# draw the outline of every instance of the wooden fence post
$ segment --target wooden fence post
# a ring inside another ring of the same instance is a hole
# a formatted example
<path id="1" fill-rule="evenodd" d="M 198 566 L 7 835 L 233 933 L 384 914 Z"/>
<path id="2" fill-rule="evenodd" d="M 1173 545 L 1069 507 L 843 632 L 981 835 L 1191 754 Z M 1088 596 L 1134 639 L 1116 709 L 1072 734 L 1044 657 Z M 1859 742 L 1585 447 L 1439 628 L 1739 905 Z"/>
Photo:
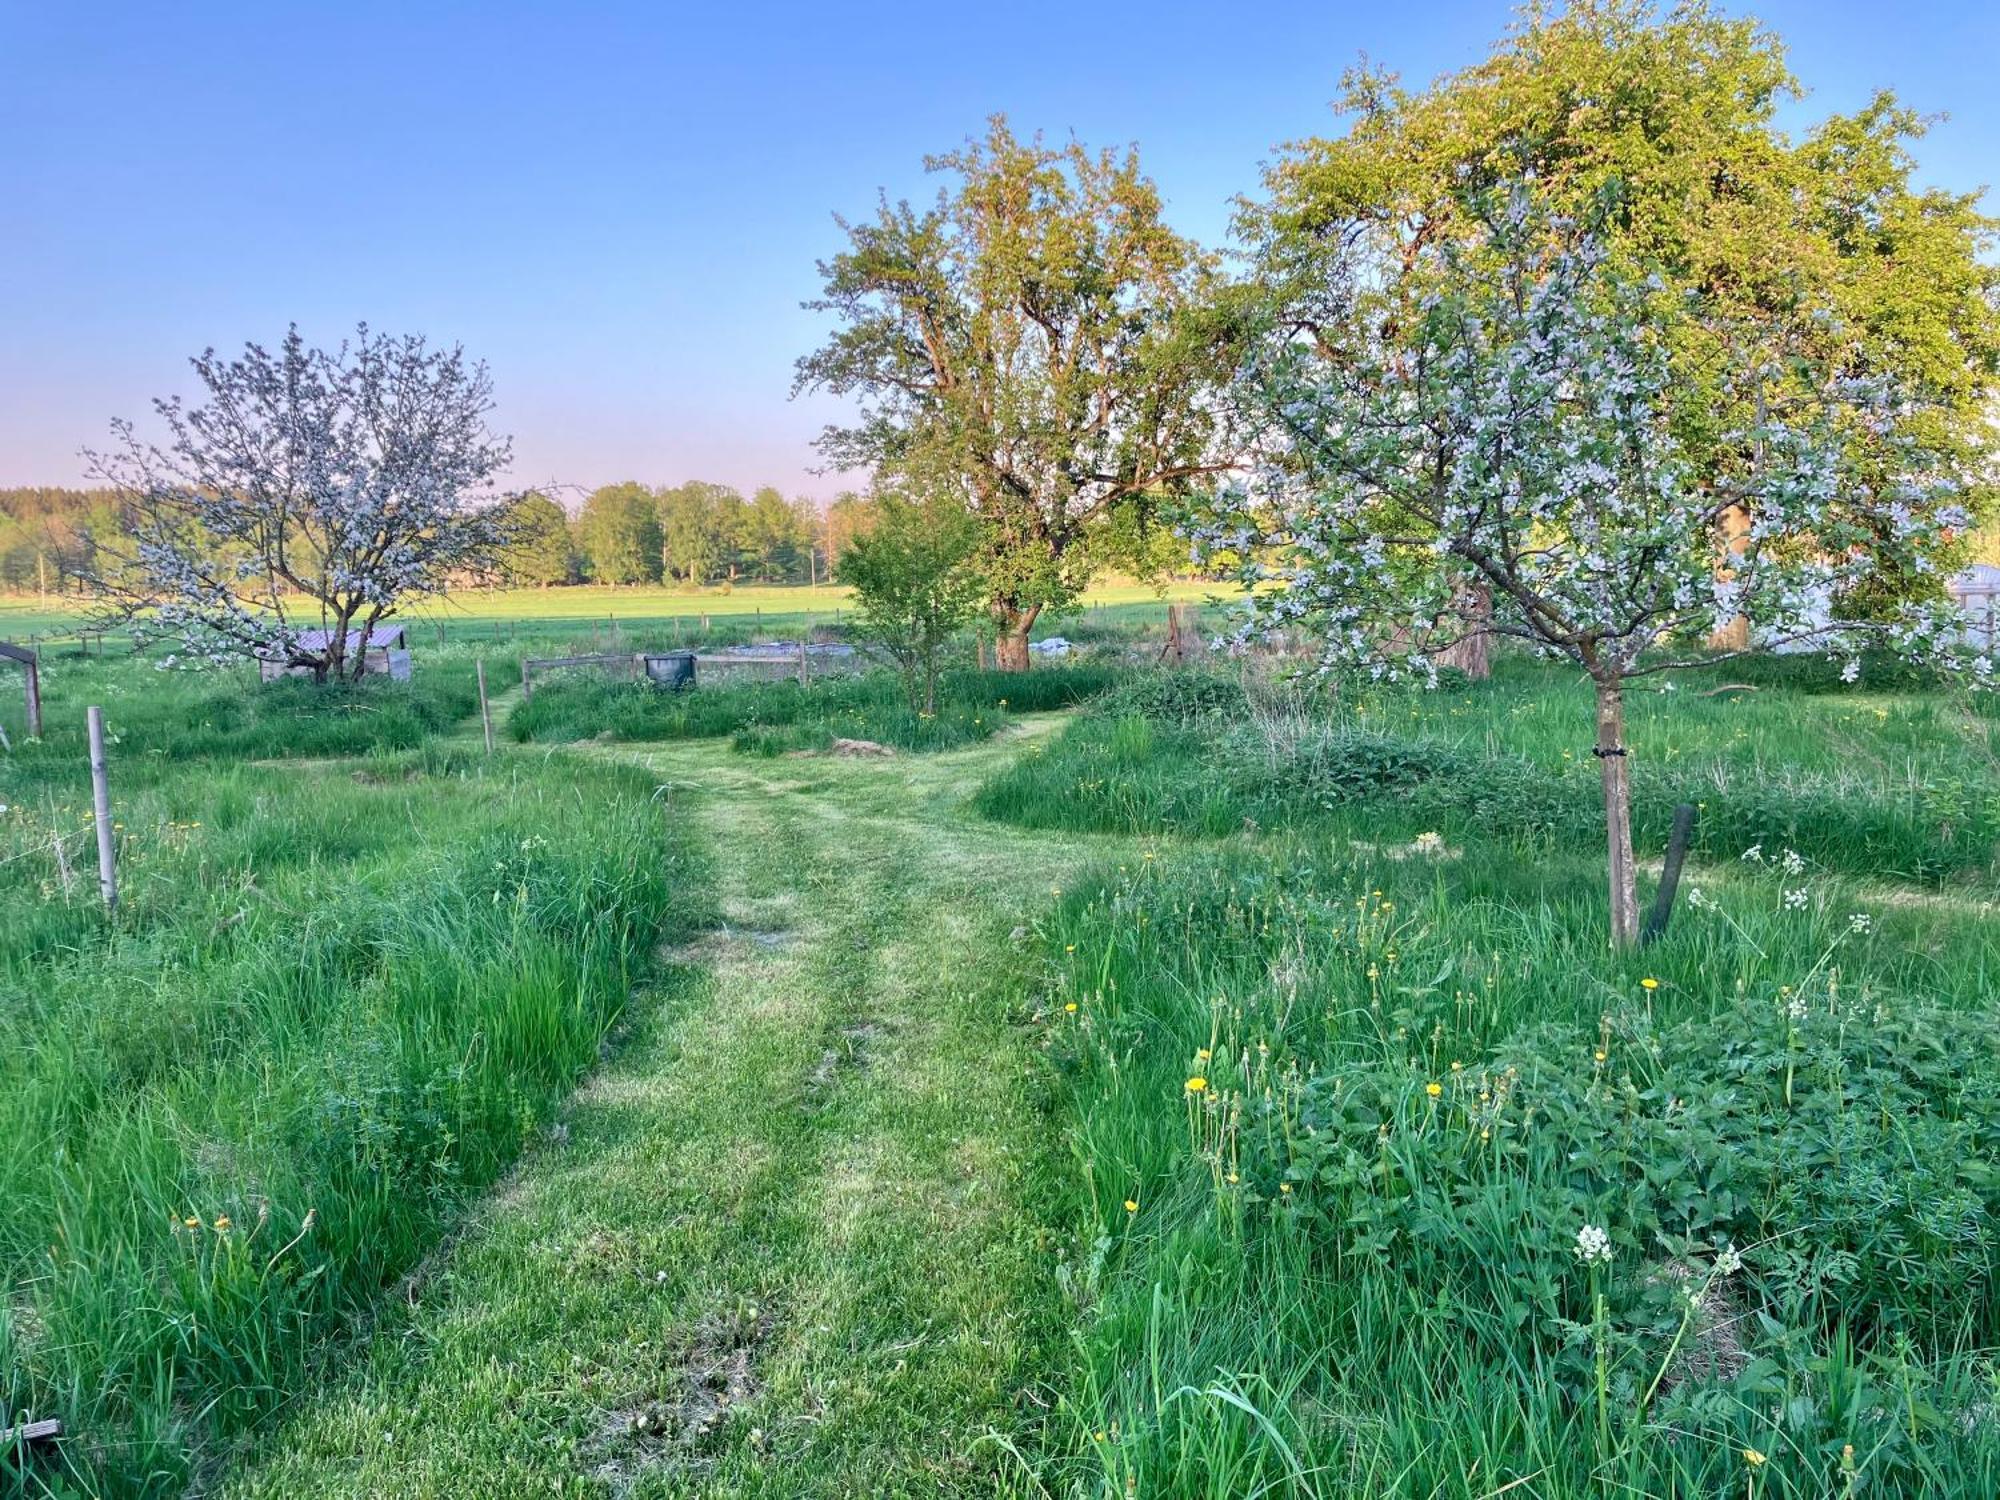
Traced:
<path id="1" fill-rule="evenodd" d="M 490 756 L 494 750 L 494 738 L 486 678 L 485 661 L 483 657 L 478 659 L 476 666 L 479 697 L 486 754 Z"/>
<path id="2" fill-rule="evenodd" d="M 800 687 L 805 688 L 810 686 L 810 678 L 808 660 L 808 646 L 806 637 L 802 635 L 799 645 L 798 663 Z"/>
<path id="3" fill-rule="evenodd" d="M 528 660 L 524 658 L 521 662 L 521 684 L 524 702 L 532 698 L 531 669 Z"/>
<path id="4" fill-rule="evenodd" d="M 29 648 L 0 643 L 0 659 L 20 662 L 26 674 L 26 716 L 27 736 L 32 739 L 40 739 L 42 732 L 42 718 L 38 668 L 38 653 Z"/>
<path id="5" fill-rule="evenodd" d="M 88 742 L 96 827 L 100 890 L 107 912 L 115 912 L 117 900 L 117 885 L 114 831 L 109 793 L 102 712 L 99 706 L 91 705 L 87 711 Z"/>

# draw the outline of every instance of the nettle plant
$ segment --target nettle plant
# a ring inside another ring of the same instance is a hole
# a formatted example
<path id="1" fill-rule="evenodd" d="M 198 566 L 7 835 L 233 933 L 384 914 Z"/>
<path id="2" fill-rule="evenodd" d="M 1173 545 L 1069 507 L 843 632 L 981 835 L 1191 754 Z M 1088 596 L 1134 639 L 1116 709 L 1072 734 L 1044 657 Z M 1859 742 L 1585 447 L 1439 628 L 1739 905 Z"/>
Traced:
<path id="1" fill-rule="evenodd" d="M 332 352 L 307 346 L 294 326 L 274 353 L 253 343 L 235 360 L 207 351 L 190 362 L 206 399 L 191 407 L 176 399 L 154 402 L 165 440 L 148 443 L 127 422 L 114 423 L 115 451 L 89 454 L 94 474 L 119 490 L 128 535 L 103 540 L 103 563 L 92 580 L 107 617 L 175 650 L 166 663 L 221 664 L 248 656 L 309 670 L 317 680 L 358 678 L 365 671 L 370 630 L 411 603 L 494 570 L 514 528 L 510 501 L 493 483 L 511 460 L 510 443 L 487 430 L 492 388 L 488 371 L 457 348 L 431 349 L 422 338 L 382 336 L 364 326 Z"/>
<path id="2" fill-rule="evenodd" d="M 1596 690 L 1596 739 L 1607 819 L 1612 943 L 1631 944 L 1639 934 L 1623 694 L 1633 679 L 1706 664 L 1751 647 L 1848 652 L 1850 673 L 1869 643 L 1987 675 L 1991 663 L 1959 651 L 1956 615 L 1909 582 L 1935 574 L 1970 518 L 1948 449 L 1928 440 L 1934 407 L 1924 392 L 1891 371 L 1865 370 L 1833 319 L 1809 314 L 1748 327 L 1620 266 L 1590 227 L 1540 213 L 1530 189 L 1517 186 L 1486 214 L 1478 238 L 1382 244 L 1356 234 L 1315 259 L 1313 278 L 1275 296 L 1271 325 L 1245 365 L 1238 392 L 1257 437 L 1252 462 L 1190 527 L 1198 558 L 1233 560 L 1247 586 L 1246 636 L 1304 627 L 1323 643 L 1323 667 L 1363 665 L 1379 677 L 1434 681 L 1443 655 L 1475 632 L 1514 638 L 1584 670 Z M 1707 424 L 1701 451 L 1724 456 L 1696 465 L 1680 431 L 1691 420 Z"/>

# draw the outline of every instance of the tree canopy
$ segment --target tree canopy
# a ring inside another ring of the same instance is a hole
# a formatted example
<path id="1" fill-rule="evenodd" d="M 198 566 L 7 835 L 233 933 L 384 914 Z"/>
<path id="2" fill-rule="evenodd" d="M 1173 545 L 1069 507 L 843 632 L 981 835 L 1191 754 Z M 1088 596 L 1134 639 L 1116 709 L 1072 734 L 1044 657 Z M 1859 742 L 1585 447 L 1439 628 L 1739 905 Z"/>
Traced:
<path id="1" fill-rule="evenodd" d="M 1158 191 L 1140 169 L 1137 156 L 1021 139 L 996 115 L 983 137 L 925 164 L 951 180 L 928 208 L 884 199 L 870 221 L 840 221 L 848 247 L 820 266 L 825 294 L 807 305 L 840 324 L 827 343 L 798 362 L 796 387 L 859 397 L 858 420 L 825 431 L 820 451 L 841 468 L 876 466 L 936 495 L 949 487 L 983 524 L 1001 663 L 1024 668 L 1028 633 L 1040 611 L 1072 602 L 1098 565 L 1091 543 L 1106 515 L 1190 490 L 1229 460 L 1213 391 L 1227 364 L 1226 319 L 1210 311 L 1216 276 L 1211 258 L 1165 223 Z"/>
<path id="2" fill-rule="evenodd" d="M 1439 235 L 1406 255 L 1357 238 L 1324 264 L 1310 334 L 1279 313 L 1247 363 L 1241 393 L 1258 437 L 1248 484 L 1225 492 L 1202 538 L 1241 560 L 1249 597 L 1252 622 L 1307 625 L 1321 635 L 1327 660 L 1366 664 L 1378 674 L 1426 673 L 1469 629 L 1506 635 L 1577 664 L 1595 684 L 1608 825 L 1613 940 L 1637 938 L 1622 693 L 1629 678 L 1691 664 L 1687 647 L 1728 622 L 1744 620 L 1761 642 L 1857 650 L 1874 633 L 1907 652 L 1948 643 L 1947 621 L 1920 605 L 1879 620 L 1843 607 L 1884 575 L 1934 577 L 1952 535 L 1966 528 L 1967 471 L 1933 419 L 1942 396 L 1930 382 L 1871 369 L 1862 340 L 1829 311 L 1805 323 L 1811 337 L 1773 345 L 1770 328 L 1726 300 L 1669 294 L 1659 276 L 1628 273 L 1593 219 L 1567 221 L 1523 183 L 1466 199 L 1467 222 L 1484 226 L 1476 243 Z M 1676 403 L 1691 349 L 1717 351 L 1702 379 L 1726 411 L 1754 414 L 1744 427 L 1704 430 L 1704 448 L 1683 439 Z M 1715 532 L 1732 511 L 1754 517 L 1718 572 Z M 1489 607 L 1469 621 L 1461 601 L 1476 590 Z"/>
<path id="3" fill-rule="evenodd" d="M 1555 218 L 1594 218 L 1609 254 L 1629 273 L 1659 277 L 1666 296 L 1693 294 L 1733 328 L 1763 327 L 1768 343 L 1839 354 L 1853 374 L 1878 373 L 1921 386 L 1929 438 L 1967 459 L 1990 444 L 1989 411 L 2000 361 L 2000 267 L 1985 259 L 1997 222 L 1980 210 L 1978 196 L 1917 187 L 1912 150 L 1927 121 L 1885 91 L 1856 113 L 1831 115 L 1795 141 L 1776 126 L 1778 105 L 1802 93 L 1776 34 L 1696 0 L 1663 11 L 1650 0 L 1579 0 L 1558 10 L 1537 3 L 1485 61 L 1409 93 L 1383 74 L 1358 68 L 1345 79 L 1346 134 L 1294 146 L 1267 172 L 1267 198 L 1244 209 L 1240 227 L 1260 253 L 1260 278 L 1304 329 L 1322 314 L 1327 262 L 1364 240 L 1404 272 L 1422 267 L 1426 248 L 1446 239 L 1474 248 L 1484 231 L 1472 206 L 1497 185 L 1528 181 Z M 1722 447 L 1753 425 L 1756 414 L 1731 408 L 1708 318 L 1676 325 L 1675 430 L 1699 472 L 1738 461 Z M 1988 511 L 1992 497 L 1982 488 L 1965 497 L 1977 516 Z M 1930 577 L 1893 585 L 1920 593 L 1936 585 Z M 1424 295 L 1418 277 L 1399 278 L 1410 299 Z"/>
<path id="4" fill-rule="evenodd" d="M 576 575 L 577 559 L 567 515 L 559 504 L 539 492 L 530 492 L 517 499 L 506 513 L 507 540 L 498 560 L 502 579 L 513 585 L 547 586 L 572 582 Z"/>
<path id="5" fill-rule="evenodd" d="M 588 495 L 578 520 L 577 539 L 594 581 L 616 585 L 658 583 L 662 575 L 662 529 L 653 491 L 638 482 L 630 481 L 601 487 Z"/>

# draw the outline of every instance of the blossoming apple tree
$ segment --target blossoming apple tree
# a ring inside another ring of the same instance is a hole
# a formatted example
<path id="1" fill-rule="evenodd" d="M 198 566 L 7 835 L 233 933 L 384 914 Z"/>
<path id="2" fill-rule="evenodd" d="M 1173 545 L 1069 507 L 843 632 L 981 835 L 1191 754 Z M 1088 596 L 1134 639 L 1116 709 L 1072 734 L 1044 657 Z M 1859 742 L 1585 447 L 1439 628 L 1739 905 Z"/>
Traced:
<path id="1" fill-rule="evenodd" d="M 193 660 L 219 662 L 248 656 L 310 670 L 319 681 L 355 679 L 365 673 L 370 630 L 409 604 L 492 569 L 508 538 L 510 509 L 493 480 L 510 462 L 510 443 L 488 432 L 492 385 L 487 370 L 457 348 L 431 349 L 422 338 L 379 335 L 363 326 L 335 351 L 309 348 L 294 326 L 274 353 L 253 343 L 233 360 L 208 351 L 190 362 L 206 398 L 198 405 L 156 400 L 165 440 L 144 442 L 128 422 L 113 424 L 118 446 L 109 454 L 90 454 L 95 473 L 120 491 L 127 534 L 104 540 L 106 560 L 93 579 L 106 613 L 126 622 L 143 639 L 167 642 Z"/>
<path id="2" fill-rule="evenodd" d="M 1633 679 L 1717 660 L 1698 644 L 1739 620 L 1758 645 L 1850 652 L 1873 640 L 1906 652 L 1956 653 L 1949 612 L 1938 604 L 1900 604 L 1892 614 L 1845 608 L 1887 569 L 1902 577 L 1936 570 L 1931 554 L 1968 521 L 1961 480 L 1945 451 L 1923 441 L 1925 394 L 1912 383 L 1848 372 L 1839 325 L 1814 315 L 1750 326 L 1712 318 L 1700 301 L 1617 264 L 1591 228 L 1540 213 L 1527 186 L 1488 204 L 1483 234 L 1465 240 L 1374 249 L 1359 235 L 1314 261 L 1315 275 L 1279 297 L 1240 386 L 1257 435 L 1254 460 L 1193 527 L 1198 553 L 1234 559 L 1247 583 L 1250 632 L 1306 626 L 1323 642 L 1325 664 L 1364 664 L 1380 677 L 1435 678 L 1439 658 L 1470 631 L 1485 630 L 1578 665 L 1593 685 L 1607 827 L 1612 942 L 1629 945 L 1639 932 L 1623 697 Z M 1724 392 L 1699 418 L 1738 423 L 1704 435 L 1707 462 L 1683 456 L 1684 389 Z M 1713 362 L 1696 380 L 1676 363 L 1691 349 Z"/>

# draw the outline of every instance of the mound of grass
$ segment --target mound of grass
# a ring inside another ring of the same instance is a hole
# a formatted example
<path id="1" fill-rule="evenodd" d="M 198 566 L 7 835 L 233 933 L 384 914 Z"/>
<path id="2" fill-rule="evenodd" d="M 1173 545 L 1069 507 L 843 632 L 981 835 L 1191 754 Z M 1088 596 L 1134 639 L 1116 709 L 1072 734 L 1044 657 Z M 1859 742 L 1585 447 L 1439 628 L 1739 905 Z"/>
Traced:
<path id="1" fill-rule="evenodd" d="M 1985 1494 L 2000 1476 L 1987 1351 L 2000 1339 L 1993 1219 L 2000 1206 L 2000 1057 L 1990 982 L 2000 942 L 1981 912 L 1940 903 L 1871 909 L 1840 882 L 1740 866 L 1645 956 L 1606 953 L 1597 863 L 1583 854 L 1526 868 L 1501 845 L 1396 857 L 1304 841 L 1269 850 L 1138 861 L 1077 886 L 1046 924 L 1052 977 L 1043 1016 L 1083 1162 L 1082 1257 L 1060 1273 L 1078 1298 L 1084 1366 L 1070 1410 L 1074 1485 L 1112 1494 L 1370 1496 L 1638 1494 Z"/>
<path id="2" fill-rule="evenodd" d="M 938 713 L 926 717 L 910 710 L 899 680 L 887 672 L 821 678 L 803 687 L 794 680 L 713 684 L 676 694 L 642 683 L 616 682 L 580 673 L 552 680 L 511 712 L 506 730 L 516 741 L 562 743 L 602 737 L 636 741 L 732 736 L 739 749 L 766 754 L 823 747 L 835 737 L 867 739 L 909 750 L 941 750 L 983 739 L 1003 727 L 1011 713 L 1067 707 L 1101 692 L 1116 679 L 1112 670 L 1078 665 L 1019 674 L 965 671 L 948 673 L 941 682 Z"/>
<path id="3" fill-rule="evenodd" d="M 0 1410 L 61 1415 L 78 1440 L 20 1481 L 38 1494 L 178 1494 L 217 1444 L 286 1397 L 321 1341 L 363 1317 L 381 1289 L 431 1250 L 465 1196 L 494 1181 L 591 1062 L 662 936 L 684 933 L 704 915 L 689 848 L 642 775 L 430 753 L 300 770 L 194 764 L 120 796 L 124 902 L 113 924 L 95 906 L 82 812 L 15 805 L 0 821 L 0 1257 L 10 1298 L 0 1306 Z M 52 844 L 61 835 L 70 854 L 72 889 Z"/>
<path id="4" fill-rule="evenodd" d="M 0 802 L 25 802 L 87 783 L 86 707 L 103 707 L 111 760 L 122 783 L 151 778 L 170 766 L 195 760 L 230 762 L 344 756 L 415 749 L 452 730 L 478 711 L 477 688 L 470 659 L 430 661 L 408 684 L 370 678 L 353 685 L 320 686 L 294 677 L 262 685 L 245 669 L 214 673 L 160 672 L 140 658 L 58 661 L 44 670 L 44 740 L 25 741 L 22 724 L 7 720 L 14 753 L 0 756 Z"/>
<path id="5" fill-rule="evenodd" d="M 1154 673 L 1107 694 L 1057 740 L 1023 758 L 982 788 L 977 804 L 985 815 L 1032 827 L 1216 836 L 1248 828 L 1344 828 L 1360 837 L 1408 839 L 1429 830 L 1451 838 L 1497 838 L 1534 851 L 1574 848 L 1602 837 L 1602 803 L 1595 761 L 1571 745 L 1582 708 L 1554 674 L 1516 677 L 1445 696 L 1380 692 L 1356 702 L 1297 697 L 1255 712 L 1233 679 Z M 1696 854 L 1731 860 L 1750 848 L 1794 849 L 1822 868 L 1930 882 L 1991 878 L 2000 866 L 2000 787 L 1992 773 L 1996 748 L 1988 721 L 1927 699 L 1888 700 L 1860 710 L 1804 695 L 1760 694 L 1751 704 L 1680 693 L 1645 694 L 1634 709 L 1634 825 L 1642 850 L 1663 848 L 1677 802 L 1697 803 Z M 1798 734 L 1795 719 L 1814 703 L 1831 709 L 1817 733 Z"/>

